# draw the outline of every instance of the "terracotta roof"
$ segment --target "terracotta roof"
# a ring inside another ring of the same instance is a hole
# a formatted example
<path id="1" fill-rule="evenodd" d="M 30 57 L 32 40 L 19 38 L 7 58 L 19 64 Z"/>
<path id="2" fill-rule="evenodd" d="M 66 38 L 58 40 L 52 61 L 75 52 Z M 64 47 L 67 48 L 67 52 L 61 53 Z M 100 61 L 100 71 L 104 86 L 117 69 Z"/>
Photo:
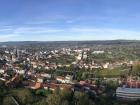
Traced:
<path id="1" fill-rule="evenodd" d="M 43 84 L 43 87 L 46 87 L 54 89 L 61 88 L 71 89 L 72 87 L 72 85 L 64 84 L 60 84 L 50 83 L 48 84 Z"/>

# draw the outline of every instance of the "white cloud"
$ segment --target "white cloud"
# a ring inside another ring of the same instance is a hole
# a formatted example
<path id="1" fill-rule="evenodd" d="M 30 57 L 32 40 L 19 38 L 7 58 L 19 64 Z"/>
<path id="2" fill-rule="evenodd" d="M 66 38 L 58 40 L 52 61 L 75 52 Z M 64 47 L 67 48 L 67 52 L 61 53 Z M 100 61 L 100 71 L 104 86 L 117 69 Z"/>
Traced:
<path id="1" fill-rule="evenodd" d="M 15 29 L 14 33 L 17 34 L 36 34 L 49 33 L 53 33 L 62 32 L 65 30 L 61 29 L 56 29 L 50 28 L 36 27 L 23 27 Z"/>
<path id="2" fill-rule="evenodd" d="M 94 33 L 92 34 L 96 33 L 100 33 L 101 35 L 101 33 L 107 35 L 105 34 L 112 35 L 126 35 L 124 36 L 133 35 L 140 35 L 140 31 L 136 31 L 130 30 L 120 29 L 106 28 L 72 28 L 71 31 L 81 33 L 79 32 L 84 33 L 84 32 L 87 33 Z"/>
<path id="3" fill-rule="evenodd" d="M 108 28 L 104 28 L 86 27 L 82 27 L 78 26 L 80 27 L 63 28 L 58 28 L 40 27 L 27 27 L 9 28 L 10 27 L 4 28 L 5 29 L 0 28 L 0 32 L 3 31 L 5 31 L 4 35 L 3 33 L 0 33 L 0 41 L 4 41 L 19 40 L 53 40 L 103 40 L 120 39 L 140 39 L 140 31 L 128 30 L 124 29 Z M 8 32 L 8 31 L 10 32 L 6 34 L 7 31 Z"/>
<path id="4" fill-rule="evenodd" d="M 0 33 L 1 32 L 13 31 L 13 29 L 7 28 L 3 28 L 5 29 L 0 29 Z"/>
<path id="5" fill-rule="evenodd" d="M 14 38 L 18 37 L 20 35 L 12 34 L 8 34 L 4 35 L 0 35 L 0 42 L 9 41 Z"/>

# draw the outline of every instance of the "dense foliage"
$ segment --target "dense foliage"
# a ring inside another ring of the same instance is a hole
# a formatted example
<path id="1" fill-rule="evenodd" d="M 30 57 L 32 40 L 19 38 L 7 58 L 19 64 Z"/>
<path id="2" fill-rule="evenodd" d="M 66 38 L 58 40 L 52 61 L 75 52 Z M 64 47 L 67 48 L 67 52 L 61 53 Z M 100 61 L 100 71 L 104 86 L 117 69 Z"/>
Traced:
<path id="1" fill-rule="evenodd" d="M 68 90 L 60 90 L 58 89 L 53 92 L 49 90 L 45 90 L 41 89 L 37 90 L 23 89 L 24 88 L 14 89 L 9 89 L 3 88 L 3 85 L 1 85 L 0 90 L 0 105 L 15 105 L 16 102 L 20 104 L 21 105 L 139 105 L 139 101 L 133 102 L 123 102 L 119 100 L 115 99 L 116 98 L 109 94 L 113 93 L 113 90 L 114 92 L 117 85 L 116 82 L 111 81 L 107 83 L 106 82 L 107 87 L 104 92 L 105 93 L 100 94 L 99 96 L 95 98 L 91 98 L 89 95 L 84 92 L 80 91 L 72 92 Z"/>

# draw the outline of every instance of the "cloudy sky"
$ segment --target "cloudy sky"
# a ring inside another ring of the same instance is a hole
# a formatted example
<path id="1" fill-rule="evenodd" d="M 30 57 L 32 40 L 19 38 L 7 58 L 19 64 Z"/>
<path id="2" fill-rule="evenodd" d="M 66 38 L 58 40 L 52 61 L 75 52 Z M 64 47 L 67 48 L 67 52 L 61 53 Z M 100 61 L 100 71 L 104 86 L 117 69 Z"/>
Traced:
<path id="1" fill-rule="evenodd" d="M 57 41 L 66 40 L 64 41 L 71 40 L 102 40 L 123 39 L 129 39 L 136 40 L 134 39 L 140 40 L 140 0 L 0 0 L 0 42 L 5 41 Z"/>

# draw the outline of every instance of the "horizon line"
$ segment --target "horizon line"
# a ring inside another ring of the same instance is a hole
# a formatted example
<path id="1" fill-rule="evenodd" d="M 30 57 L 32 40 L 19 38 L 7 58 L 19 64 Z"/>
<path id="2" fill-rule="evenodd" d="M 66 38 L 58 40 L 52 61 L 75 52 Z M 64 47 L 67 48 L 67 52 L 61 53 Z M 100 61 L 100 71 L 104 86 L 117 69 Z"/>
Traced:
<path id="1" fill-rule="evenodd" d="M 41 41 L 37 40 L 29 40 L 17 41 L 18 40 L 12 41 L 0 41 L 0 43 L 11 42 L 76 42 L 89 41 L 140 41 L 140 39 L 109 39 L 105 40 L 99 39 L 101 40 L 51 40 L 49 41 L 50 40 L 46 41 L 48 40 L 44 41 L 39 40 Z"/>

